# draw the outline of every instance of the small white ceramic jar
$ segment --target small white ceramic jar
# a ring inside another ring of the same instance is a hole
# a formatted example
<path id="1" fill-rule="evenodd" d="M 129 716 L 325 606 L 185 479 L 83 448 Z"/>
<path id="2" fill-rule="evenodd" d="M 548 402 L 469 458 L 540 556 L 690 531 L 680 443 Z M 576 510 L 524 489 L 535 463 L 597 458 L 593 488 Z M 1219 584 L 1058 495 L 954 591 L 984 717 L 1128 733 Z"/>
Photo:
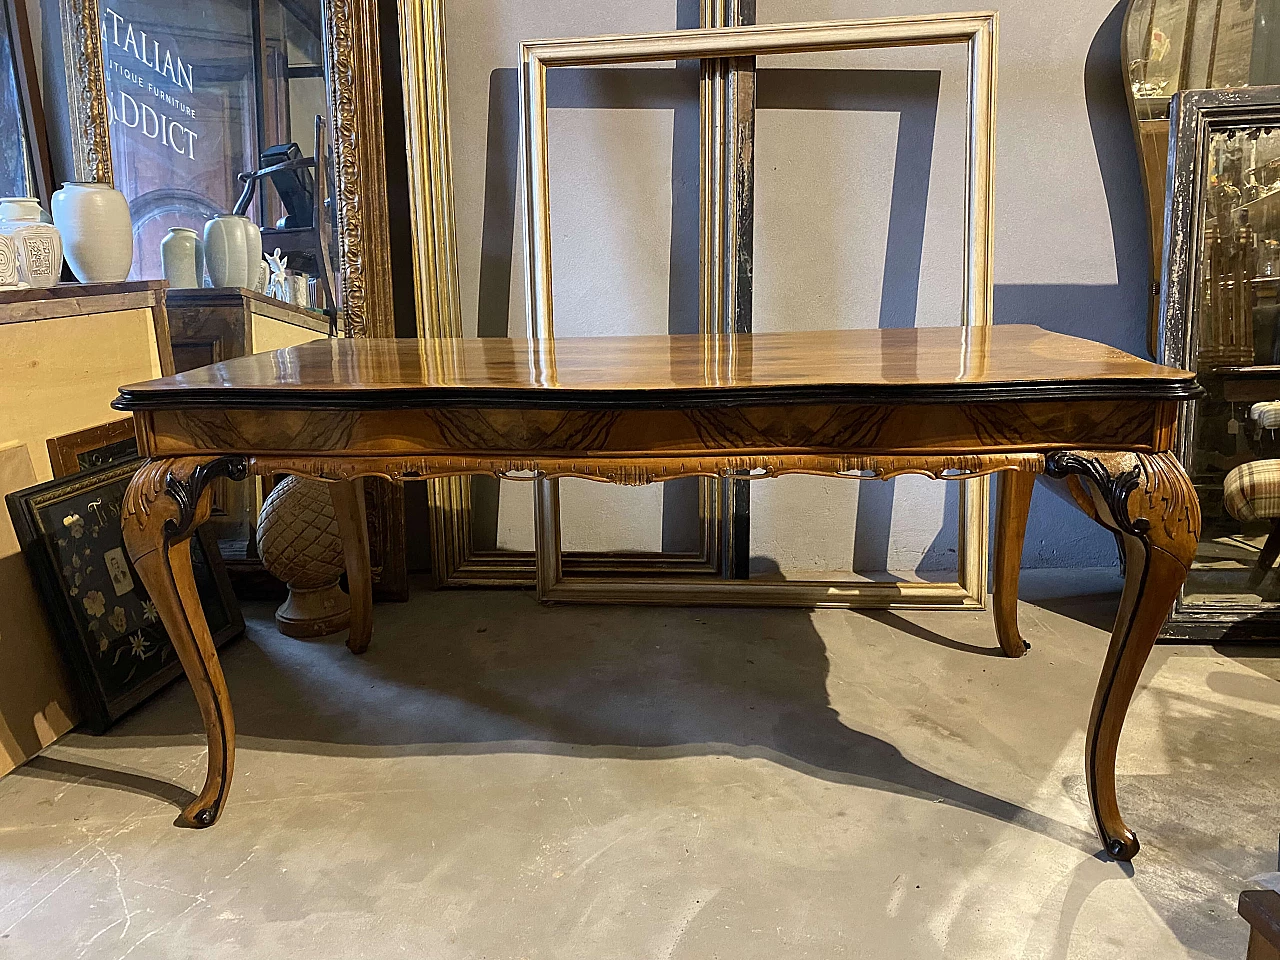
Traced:
<path id="1" fill-rule="evenodd" d="M 53 223 L 52 218 L 40 205 L 39 199 L 27 197 L 0 198 L 0 221 L 15 221 L 26 222 L 33 221 L 47 223 Z"/>
<path id="2" fill-rule="evenodd" d="M 62 233 L 68 262 L 77 278 L 85 283 L 119 282 L 127 278 L 132 268 L 133 256 L 133 232 L 128 202 L 122 193 L 105 183 L 65 182 L 52 198 L 53 221 Z"/>
<path id="3" fill-rule="evenodd" d="M 12 239 L 8 234 L 0 233 L 0 289 L 12 289 L 18 287 L 20 283 L 19 270 L 16 248 Z"/>
<path id="4" fill-rule="evenodd" d="M 299 272 L 292 274 L 289 278 L 289 299 L 292 304 L 305 307 L 310 305 L 308 297 L 308 282 L 309 278 L 307 274 Z"/>
<path id="5" fill-rule="evenodd" d="M 19 284 L 24 283 L 33 287 L 46 288 L 55 285 L 60 279 L 63 261 L 63 245 L 59 230 L 53 225 L 45 221 L 45 214 L 38 201 L 32 198 L 0 198 L 0 232 L 10 238 L 15 252 Z"/>
<path id="6" fill-rule="evenodd" d="M 265 293 L 268 287 L 270 276 L 270 267 L 265 259 L 260 259 L 255 272 L 251 277 L 254 281 L 251 289 L 258 293 Z"/>
<path id="7" fill-rule="evenodd" d="M 202 287 L 204 267 L 203 243 L 194 229 L 183 227 L 172 227 L 161 242 L 162 277 L 175 289 L 189 289 Z"/>

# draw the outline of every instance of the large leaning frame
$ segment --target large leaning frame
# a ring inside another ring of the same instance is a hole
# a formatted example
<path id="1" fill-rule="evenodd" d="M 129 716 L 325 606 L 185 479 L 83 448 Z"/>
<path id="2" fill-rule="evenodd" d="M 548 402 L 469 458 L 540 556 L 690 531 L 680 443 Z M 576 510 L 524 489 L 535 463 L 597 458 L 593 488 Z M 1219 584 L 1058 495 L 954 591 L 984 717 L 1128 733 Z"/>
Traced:
<path id="1" fill-rule="evenodd" d="M 769 55 L 964 43 L 968 53 L 968 125 L 966 155 L 966 225 L 964 241 L 964 286 L 961 321 L 964 326 L 985 326 L 991 323 L 992 295 L 994 125 L 996 102 L 997 13 L 982 12 L 914 17 L 771 25 L 748 25 L 625 36 L 527 41 L 521 44 L 521 156 L 525 184 L 526 310 L 530 336 L 554 338 L 550 212 L 550 189 L 546 85 L 548 69 L 696 59 L 721 62 Z M 539 596 L 551 600 L 647 602 L 710 602 L 843 607 L 986 606 L 990 481 L 984 477 L 962 482 L 959 496 L 961 520 L 958 532 L 958 579 L 955 583 L 803 580 L 775 581 L 700 581 L 652 579 L 627 584 L 624 592 L 615 581 L 585 577 L 566 580 L 562 574 L 558 480 L 537 480 L 536 541 Z M 733 364 L 733 339 L 712 337 L 708 349 L 724 353 L 724 361 Z M 860 479 L 887 479 L 891 472 L 887 464 L 853 475 Z"/>
<path id="2" fill-rule="evenodd" d="M 413 225 L 413 251 L 418 333 L 423 339 L 463 336 L 454 207 L 446 53 L 445 0 L 398 0 L 406 135 Z M 750 302 L 750 200 L 754 114 L 754 64 L 750 59 L 703 60 L 700 81 L 700 214 L 701 240 L 699 327 L 701 332 L 750 332 L 739 321 Z M 631 583 L 644 578 L 718 579 L 732 575 L 735 558 L 745 554 L 734 538 L 743 518 L 734 508 L 735 498 L 745 494 L 745 480 L 699 478 L 698 549 L 681 553 L 593 552 L 561 554 L 561 569 L 573 576 L 606 577 L 625 596 Z M 437 586 L 537 585 L 534 551 L 478 549 L 473 545 L 471 477 L 458 476 L 425 480 L 431 521 L 430 540 L 432 575 Z M 705 28 L 754 23 L 756 0 L 699 0 L 700 25 Z"/>

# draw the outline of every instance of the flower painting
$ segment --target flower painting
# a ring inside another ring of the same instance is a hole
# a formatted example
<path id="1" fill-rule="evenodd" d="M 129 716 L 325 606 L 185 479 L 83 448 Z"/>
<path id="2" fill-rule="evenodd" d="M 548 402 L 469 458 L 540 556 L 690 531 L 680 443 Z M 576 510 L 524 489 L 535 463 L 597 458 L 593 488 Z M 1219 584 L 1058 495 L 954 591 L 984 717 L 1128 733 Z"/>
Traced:
<path id="1" fill-rule="evenodd" d="M 79 682 L 84 718 L 102 730 L 120 714 L 181 673 L 181 666 L 157 610 L 124 547 L 121 525 L 122 500 L 139 462 L 134 460 L 63 477 L 8 496 L 9 510 L 45 602 L 56 625 L 69 667 Z M 192 569 L 213 640 L 219 644 L 242 631 L 243 622 L 221 566 L 214 539 L 202 531 L 190 539 Z"/>
<path id="2" fill-rule="evenodd" d="M 83 598 L 82 602 L 85 609 L 89 616 L 95 618 L 101 617 L 105 612 L 105 597 L 102 592 L 96 590 L 88 592 Z"/>

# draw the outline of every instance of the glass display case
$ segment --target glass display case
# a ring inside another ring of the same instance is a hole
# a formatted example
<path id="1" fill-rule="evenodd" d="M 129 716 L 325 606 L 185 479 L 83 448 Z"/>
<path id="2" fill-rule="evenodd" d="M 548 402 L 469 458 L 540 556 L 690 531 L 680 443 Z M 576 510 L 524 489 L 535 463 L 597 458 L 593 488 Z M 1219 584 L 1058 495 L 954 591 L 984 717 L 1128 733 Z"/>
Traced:
<path id="1" fill-rule="evenodd" d="M 1180 90 L 1235 88 L 1280 83 L 1280 0 L 1131 0 L 1122 33 L 1122 56 L 1129 81 L 1128 91 L 1150 221 L 1152 279 L 1150 343 L 1154 352 L 1157 335 L 1156 327 L 1160 290 L 1161 245 L 1164 228 L 1165 184 L 1169 146 L 1170 100 Z"/>

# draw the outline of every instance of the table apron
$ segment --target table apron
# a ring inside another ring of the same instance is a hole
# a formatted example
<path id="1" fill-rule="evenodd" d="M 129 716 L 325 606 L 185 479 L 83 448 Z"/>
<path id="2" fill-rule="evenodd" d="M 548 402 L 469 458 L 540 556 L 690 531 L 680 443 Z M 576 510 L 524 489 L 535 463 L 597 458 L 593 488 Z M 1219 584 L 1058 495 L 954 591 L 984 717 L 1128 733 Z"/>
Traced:
<path id="1" fill-rule="evenodd" d="M 230 454 L 287 457 L 468 457 L 530 461 L 588 457 L 665 460 L 694 457 L 857 456 L 936 456 L 1048 451 L 1067 448 L 1160 452 L 1172 448 L 1177 403 L 1125 399 L 1020 403 L 861 405 L 787 405 L 669 409 L 564 410 L 462 407 L 355 410 L 208 408 L 146 410 L 135 413 L 141 453 L 154 458 Z"/>

